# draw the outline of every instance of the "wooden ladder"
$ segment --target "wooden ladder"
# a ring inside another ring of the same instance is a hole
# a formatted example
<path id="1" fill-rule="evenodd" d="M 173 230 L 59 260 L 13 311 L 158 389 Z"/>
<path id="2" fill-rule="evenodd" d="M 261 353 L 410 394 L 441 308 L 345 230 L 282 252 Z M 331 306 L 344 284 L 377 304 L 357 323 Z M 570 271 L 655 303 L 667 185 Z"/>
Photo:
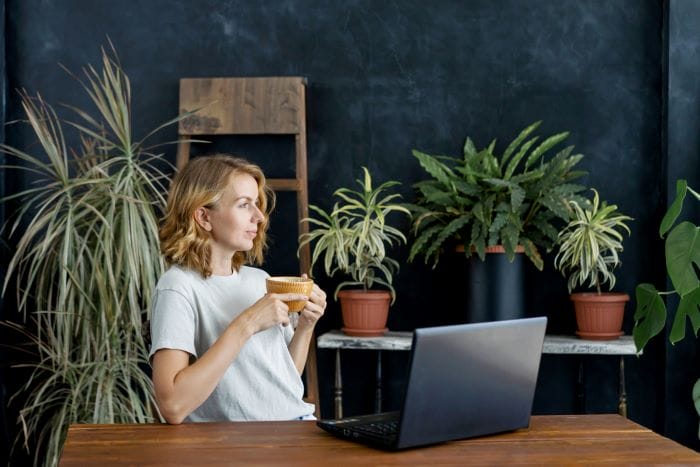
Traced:
<path id="1" fill-rule="evenodd" d="M 295 135 L 295 178 L 271 178 L 266 180 L 274 191 L 296 191 L 299 236 L 308 232 L 308 223 L 299 222 L 308 216 L 308 187 L 305 95 L 306 79 L 301 77 L 259 77 L 255 78 L 186 78 L 180 80 L 180 113 L 197 112 L 179 121 L 178 134 L 179 142 L 176 164 L 179 171 L 190 158 L 190 139 L 197 136 L 236 135 Z M 306 383 L 306 401 L 316 405 L 316 416 L 320 418 L 315 338 L 312 338 L 305 369 Z M 310 274 L 310 247 L 308 243 L 299 250 L 300 272 Z"/>

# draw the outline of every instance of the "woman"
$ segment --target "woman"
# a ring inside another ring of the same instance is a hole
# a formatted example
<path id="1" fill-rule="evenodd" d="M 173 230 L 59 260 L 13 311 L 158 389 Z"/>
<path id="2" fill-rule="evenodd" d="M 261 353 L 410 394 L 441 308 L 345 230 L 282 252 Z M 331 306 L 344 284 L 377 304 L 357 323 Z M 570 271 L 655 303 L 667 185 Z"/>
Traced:
<path id="1" fill-rule="evenodd" d="M 189 421 L 313 419 L 314 406 L 303 401 L 303 386 L 301 378 L 314 328 L 326 308 L 326 294 L 315 284 L 309 297 L 297 294 L 267 294 L 265 284 L 266 272 L 243 264 L 262 264 L 269 215 L 274 198 L 259 167 L 244 160 L 226 154 L 194 158 L 175 177 L 168 198 L 167 212 L 160 231 L 161 251 L 169 268 L 156 285 L 151 322 L 152 346 L 150 351 L 156 398 L 161 414 L 168 423 L 174 424 Z M 292 329 L 286 300 L 308 300 L 299 317 L 296 329 Z"/>

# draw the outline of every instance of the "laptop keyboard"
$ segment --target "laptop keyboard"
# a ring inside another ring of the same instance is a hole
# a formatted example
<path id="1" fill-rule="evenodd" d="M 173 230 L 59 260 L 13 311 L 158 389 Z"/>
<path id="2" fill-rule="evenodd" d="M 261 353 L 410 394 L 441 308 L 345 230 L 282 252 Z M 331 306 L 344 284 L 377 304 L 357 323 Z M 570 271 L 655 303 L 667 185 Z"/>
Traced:
<path id="1" fill-rule="evenodd" d="M 371 435 L 384 437 L 397 435 L 399 430 L 399 426 L 398 421 L 389 421 L 385 422 L 377 422 L 364 425 L 359 425 L 353 426 L 353 430 L 357 431 L 361 433 Z"/>

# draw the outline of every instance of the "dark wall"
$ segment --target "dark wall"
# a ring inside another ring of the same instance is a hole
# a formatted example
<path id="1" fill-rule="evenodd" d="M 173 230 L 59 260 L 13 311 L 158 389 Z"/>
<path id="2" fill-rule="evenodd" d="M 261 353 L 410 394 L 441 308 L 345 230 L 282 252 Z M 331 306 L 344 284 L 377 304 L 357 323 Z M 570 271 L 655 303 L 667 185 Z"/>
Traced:
<path id="1" fill-rule="evenodd" d="M 689 58 L 683 46 L 697 40 L 690 25 L 699 18 L 698 2 L 544 0 L 399 2 L 290 0 L 273 2 L 200 0 L 83 1 L 7 0 L 7 56 L 8 120 L 21 116 L 15 88 L 39 91 L 50 103 L 86 104 L 78 84 L 57 66 L 60 62 L 73 71 L 88 63 L 98 64 L 99 50 L 111 37 L 133 86 L 133 125 L 138 136 L 178 113 L 178 80 L 183 77 L 296 75 L 308 77 L 308 135 L 311 202 L 329 208 L 334 188 L 352 183 L 365 164 L 377 180 L 399 179 L 405 198 L 412 199 L 411 185 L 425 176 L 411 154 L 412 147 L 433 153 L 458 154 L 467 134 L 481 147 L 496 137 L 503 144 L 534 120 L 543 120 L 541 134 L 570 130 L 569 142 L 586 156 L 581 165 L 589 174 L 584 181 L 635 219 L 622 259 L 617 288 L 633 295 L 634 285 L 643 281 L 664 282 L 662 246 L 655 232 L 665 207 L 668 184 L 692 167 L 683 161 L 697 159 L 697 88 L 678 98 L 674 108 L 674 45 L 680 70 Z M 674 380 L 690 381 L 682 365 L 665 362 L 665 344 L 653 342 L 641 358 L 627 360 L 630 418 L 689 443 L 695 441 L 697 417 L 668 401 L 685 395 L 669 385 Z M 460 261 L 447 259 L 434 271 L 421 263 L 404 264 L 396 282 L 398 297 L 388 324 L 394 330 L 460 322 L 465 315 L 451 289 L 460 286 Z M 549 315 L 549 333 L 572 334 L 574 323 L 564 279 L 555 272 L 548 256 L 544 272 L 528 272 L 528 315 Z M 535 404 L 536 413 L 571 413 L 581 408 L 574 392 L 580 363 L 575 358 L 544 356 Z M 602 357 L 584 359 L 586 412 L 616 411 L 618 360 Z M 368 352 L 344 353 L 347 415 L 372 409 L 374 358 Z M 270 176 L 283 176 L 292 169 L 291 142 L 277 139 L 227 141 L 238 152 L 259 162 Z M 288 235 L 294 221 L 292 200 L 282 197 L 272 228 L 273 246 L 267 268 L 272 272 L 287 272 L 295 263 L 294 239 Z M 387 407 L 395 408 L 405 373 L 405 354 L 386 357 Z M 332 353 L 318 352 L 323 416 L 332 412 Z M 33 142 L 26 132 L 14 126 L 7 128 L 7 142 L 25 148 Z M 333 303 L 319 326 L 320 332 L 340 326 L 338 307 Z M 670 4 L 678 29 L 664 42 L 664 11 Z M 13 193 L 31 181 L 5 172 L 8 193 Z M 665 117 L 665 63 L 670 49 L 668 121 Z M 666 126 L 669 140 L 682 149 L 665 158 Z M 322 285 L 331 292 L 338 281 L 316 272 Z M 668 419 L 687 421 L 682 432 L 669 430 Z M 688 128 L 675 127 L 674 109 L 681 113 Z M 629 305 L 624 330 L 631 332 L 633 303 Z M 395 257 L 405 263 L 406 247 L 395 250 Z M 161 141 L 176 139 L 172 128 L 160 136 Z M 690 86 L 694 68 L 682 75 Z M 173 162 L 175 150 L 172 146 L 165 155 Z"/>

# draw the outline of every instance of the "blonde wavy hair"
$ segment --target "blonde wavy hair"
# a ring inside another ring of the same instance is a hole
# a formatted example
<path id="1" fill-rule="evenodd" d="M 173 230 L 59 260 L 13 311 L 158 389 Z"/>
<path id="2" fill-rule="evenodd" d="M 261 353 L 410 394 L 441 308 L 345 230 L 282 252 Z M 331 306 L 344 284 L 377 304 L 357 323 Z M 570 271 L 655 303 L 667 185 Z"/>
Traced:
<path id="1" fill-rule="evenodd" d="M 258 228 L 258 234 L 253 241 L 252 249 L 245 252 L 236 252 L 232 259 L 232 267 L 237 272 L 243 264 L 262 264 L 264 252 L 266 248 L 266 234 L 269 224 L 269 215 L 274 206 L 274 193 L 266 184 L 264 175 L 260 167 L 245 160 L 228 154 L 216 154 L 193 158 L 175 177 L 168 195 L 166 214 L 162 220 L 159 235 L 161 252 L 168 266 L 177 265 L 197 271 L 205 278 L 212 274 L 210 261 L 211 251 L 211 233 L 202 228 L 195 220 L 195 211 L 201 207 L 214 208 L 220 200 L 233 174 L 248 174 L 256 180 L 258 186 L 259 208 L 265 216 Z"/>

